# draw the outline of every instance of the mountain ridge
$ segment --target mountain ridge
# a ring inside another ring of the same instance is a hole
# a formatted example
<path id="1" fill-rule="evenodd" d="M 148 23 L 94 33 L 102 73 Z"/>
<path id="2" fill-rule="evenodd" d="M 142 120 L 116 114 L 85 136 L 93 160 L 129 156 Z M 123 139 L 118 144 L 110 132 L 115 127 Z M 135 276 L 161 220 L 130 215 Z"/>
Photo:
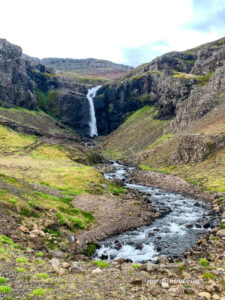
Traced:
<path id="1" fill-rule="evenodd" d="M 49 66 L 60 72 L 73 72 L 82 75 L 87 75 L 99 77 L 104 77 L 114 79 L 119 77 L 125 74 L 129 71 L 133 69 L 133 67 L 127 66 L 123 64 L 119 64 L 107 60 L 91 58 L 79 59 L 67 58 L 63 58 L 51 57 L 42 59 L 31 57 L 23 53 L 23 58 L 29 60 L 33 60 L 45 65 Z"/>

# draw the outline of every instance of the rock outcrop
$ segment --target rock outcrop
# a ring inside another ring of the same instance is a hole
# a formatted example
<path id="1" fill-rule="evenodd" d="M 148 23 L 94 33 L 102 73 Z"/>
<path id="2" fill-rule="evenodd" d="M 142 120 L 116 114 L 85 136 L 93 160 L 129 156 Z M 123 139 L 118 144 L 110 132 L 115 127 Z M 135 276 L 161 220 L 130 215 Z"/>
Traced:
<path id="1" fill-rule="evenodd" d="M 171 163 L 176 165 L 177 164 L 181 163 L 192 164 L 196 163 L 205 159 L 216 151 L 224 147 L 225 145 L 225 136 L 223 135 L 208 136 L 202 135 L 197 134 L 195 135 L 189 135 L 183 136 L 178 146 L 174 152 L 173 153 L 170 159 Z"/>
<path id="2" fill-rule="evenodd" d="M 88 126 L 89 114 L 88 103 L 86 99 L 86 95 L 89 85 L 78 83 L 72 78 L 67 77 L 56 74 L 54 69 L 39 62 L 34 60 L 29 60 L 22 58 L 22 49 L 18 46 L 12 44 L 3 39 L 0 39 L 0 105 L 8 108 L 18 106 L 31 110 L 36 110 L 39 108 L 48 113 L 52 116 L 58 118 L 60 121 L 74 129 L 79 133 L 83 135 L 87 135 L 89 131 L 89 124 Z"/>
<path id="3" fill-rule="evenodd" d="M 115 82 L 104 86 L 99 92 L 99 96 L 95 98 L 95 103 L 97 114 L 98 127 L 101 134 L 107 134 L 117 128 L 125 119 L 128 114 L 142 107 L 147 104 L 155 106 L 156 112 L 155 118 L 163 120 L 173 119 L 168 130 L 174 132 L 187 128 L 193 121 L 199 119 L 217 105 L 224 99 L 225 85 L 225 38 L 190 50 L 182 52 L 171 52 L 157 58 L 150 63 L 140 66 Z"/>

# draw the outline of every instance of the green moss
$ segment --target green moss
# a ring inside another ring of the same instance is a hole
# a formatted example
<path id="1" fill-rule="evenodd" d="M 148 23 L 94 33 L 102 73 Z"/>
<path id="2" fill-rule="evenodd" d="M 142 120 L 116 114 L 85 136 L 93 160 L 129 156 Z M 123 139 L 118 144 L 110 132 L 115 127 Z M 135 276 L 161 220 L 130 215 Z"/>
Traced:
<path id="1" fill-rule="evenodd" d="M 48 279 L 49 277 L 50 276 L 46 273 L 39 273 L 34 276 L 42 278 L 44 279 Z"/>
<path id="2" fill-rule="evenodd" d="M 10 203 L 15 204 L 18 202 L 14 199 L 12 197 L 9 201 Z"/>
<path id="3" fill-rule="evenodd" d="M 117 195 L 122 194 L 125 192 L 125 188 L 112 183 L 108 183 L 107 185 L 108 189 L 113 195 Z"/>
<path id="4" fill-rule="evenodd" d="M 199 80 L 199 85 L 200 87 L 204 86 L 208 83 L 210 79 L 214 74 L 216 72 L 212 72 L 207 75 L 203 76 L 197 76 L 198 82 Z"/>
<path id="5" fill-rule="evenodd" d="M 57 98 L 58 92 L 54 90 L 50 91 L 49 90 L 47 100 L 48 106 L 48 110 L 51 115 L 57 117 L 59 113 L 58 109 Z"/>
<path id="6" fill-rule="evenodd" d="M 3 294 L 11 293 L 12 292 L 12 288 L 8 286 L 0 286 L 0 293 L 5 293 Z"/>
<path id="7" fill-rule="evenodd" d="M 222 229 L 225 229 L 225 222 L 222 222 L 220 225 L 221 230 Z"/>
<path id="8" fill-rule="evenodd" d="M 140 269 L 140 265 L 138 264 L 134 264 L 131 266 L 135 269 Z"/>
<path id="9" fill-rule="evenodd" d="M 44 296 L 46 292 L 47 291 L 41 288 L 37 289 L 34 289 L 32 292 L 29 296 L 29 298 L 31 298 L 37 296 Z"/>
<path id="10" fill-rule="evenodd" d="M 47 93 L 45 93 L 40 90 L 36 90 L 35 93 L 36 98 L 39 109 L 43 110 L 44 112 L 48 112 L 47 96 Z"/>
<path id="11" fill-rule="evenodd" d="M 164 142 L 171 138 L 173 135 L 174 134 L 165 134 L 163 135 L 159 138 L 153 143 L 148 146 L 146 150 L 149 150 L 154 148 Z"/>
<path id="12" fill-rule="evenodd" d="M 96 246 L 94 244 L 90 244 L 86 249 L 84 252 L 84 254 L 90 257 L 91 256 L 95 254 L 96 250 Z"/>
<path id="13" fill-rule="evenodd" d="M 19 268 L 19 267 L 15 269 L 18 273 L 22 273 L 26 271 L 25 270 L 24 268 Z"/>
<path id="14" fill-rule="evenodd" d="M 206 267 L 210 264 L 209 263 L 207 259 L 203 258 L 201 258 L 200 261 L 199 261 L 201 266 Z"/>
<path id="15" fill-rule="evenodd" d="M 93 264 L 101 268 L 106 268 L 110 267 L 110 265 L 104 261 L 96 260 L 98 261 L 94 261 Z"/>
<path id="16" fill-rule="evenodd" d="M 24 264 L 23 263 L 25 264 L 28 263 L 28 259 L 24 257 L 20 257 L 22 258 L 17 258 L 16 261 L 18 263 Z"/>
<path id="17" fill-rule="evenodd" d="M 216 276 L 212 273 L 204 273 L 203 276 L 203 278 L 208 279 L 214 279 L 215 277 Z"/>
<path id="18" fill-rule="evenodd" d="M 7 281 L 7 279 L 3 277 L 0 277 L 0 285 L 6 283 Z"/>
<path id="19" fill-rule="evenodd" d="M 11 239 L 4 235 L 0 235 L 0 246 L 3 244 L 7 244 L 15 248 L 19 247 L 18 246 L 18 245 L 14 243 Z"/>
<path id="20" fill-rule="evenodd" d="M 35 253 L 37 257 L 44 257 L 44 252 L 38 251 L 40 252 L 37 252 Z"/>
<path id="21" fill-rule="evenodd" d="M 153 168 L 146 165 L 139 165 L 139 168 L 145 171 L 161 172 L 162 173 L 167 174 L 171 174 L 176 167 L 177 166 L 171 166 L 167 168 Z"/>

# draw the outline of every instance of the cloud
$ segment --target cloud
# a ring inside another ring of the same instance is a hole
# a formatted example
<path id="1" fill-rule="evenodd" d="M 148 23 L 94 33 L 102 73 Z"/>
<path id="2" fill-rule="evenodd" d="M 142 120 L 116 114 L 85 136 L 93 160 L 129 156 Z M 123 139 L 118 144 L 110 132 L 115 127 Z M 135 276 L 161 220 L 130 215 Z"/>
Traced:
<path id="1" fill-rule="evenodd" d="M 225 20 L 225 0 L 192 0 L 193 9 L 194 17 L 193 23 L 189 24 L 188 27 L 202 32 L 210 32 L 211 30 L 215 30 L 224 34 Z"/>
<path id="2" fill-rule="evenodd" d="M 128 47 L 121 47 L 123 59 L 123 63 L 133 66 L 137 66 L 143 63 L 151 61 L 154 58 L 168 51 L 169 50 L 169 46 L 167 42 L 163 40 L 159 40 L 149 44 L 142 45 L 138 47 L 132 47 L 134 48 Z"/>

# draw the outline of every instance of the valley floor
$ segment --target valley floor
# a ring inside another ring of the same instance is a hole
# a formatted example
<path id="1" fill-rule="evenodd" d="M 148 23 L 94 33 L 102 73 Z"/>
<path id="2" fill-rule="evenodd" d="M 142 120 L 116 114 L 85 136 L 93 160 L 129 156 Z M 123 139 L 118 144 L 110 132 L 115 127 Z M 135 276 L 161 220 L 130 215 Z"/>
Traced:
<path id="1" fill-rule="evenodd" d="M 195 248 L 185 255 L 184 259 L 171 263 L 163 258 L 157 266 L 150 263 L 141 265 L 126 262 L 119 260 L 114 262 L 92 261 L 87 255 L 92 254 L 93 247 L 90 243 L 131 228 L 145 224 L 156 217 L 147 207 L 143 198 L 128 192 L 115 183 L 106 181 L 102 173 L 105 160 L 97 151 L 83 146 L 77 140 L 62 139 L 63 132 L 58 132 L 53 121 L 51 127 L 43 130 L 50 130 L 48 138 L 18 132 L 5 126 L 0 126 L 0 240 L 0 299 L 132 299 L 225 299 L 225 266 L 224 262 L 225 234 L 222 223 L 207 236 L 199 240 Z M 132 175 L 137 182 L 157 185 L 166 188 L 162 183 L 165 175 L 147 171 L 139 171 Z M 212 200 L 215 210 L 219 208 L 225 219 L 223 194 L 218 194 L 216 199 L 213 195 Z M 180 178 L 169 176 L 167 182 L 177 183 L 180 188 Z M 183 182 L 185 190 L 195 186 Z M 22 111 L 23 116 L 27 113 Z"/>

